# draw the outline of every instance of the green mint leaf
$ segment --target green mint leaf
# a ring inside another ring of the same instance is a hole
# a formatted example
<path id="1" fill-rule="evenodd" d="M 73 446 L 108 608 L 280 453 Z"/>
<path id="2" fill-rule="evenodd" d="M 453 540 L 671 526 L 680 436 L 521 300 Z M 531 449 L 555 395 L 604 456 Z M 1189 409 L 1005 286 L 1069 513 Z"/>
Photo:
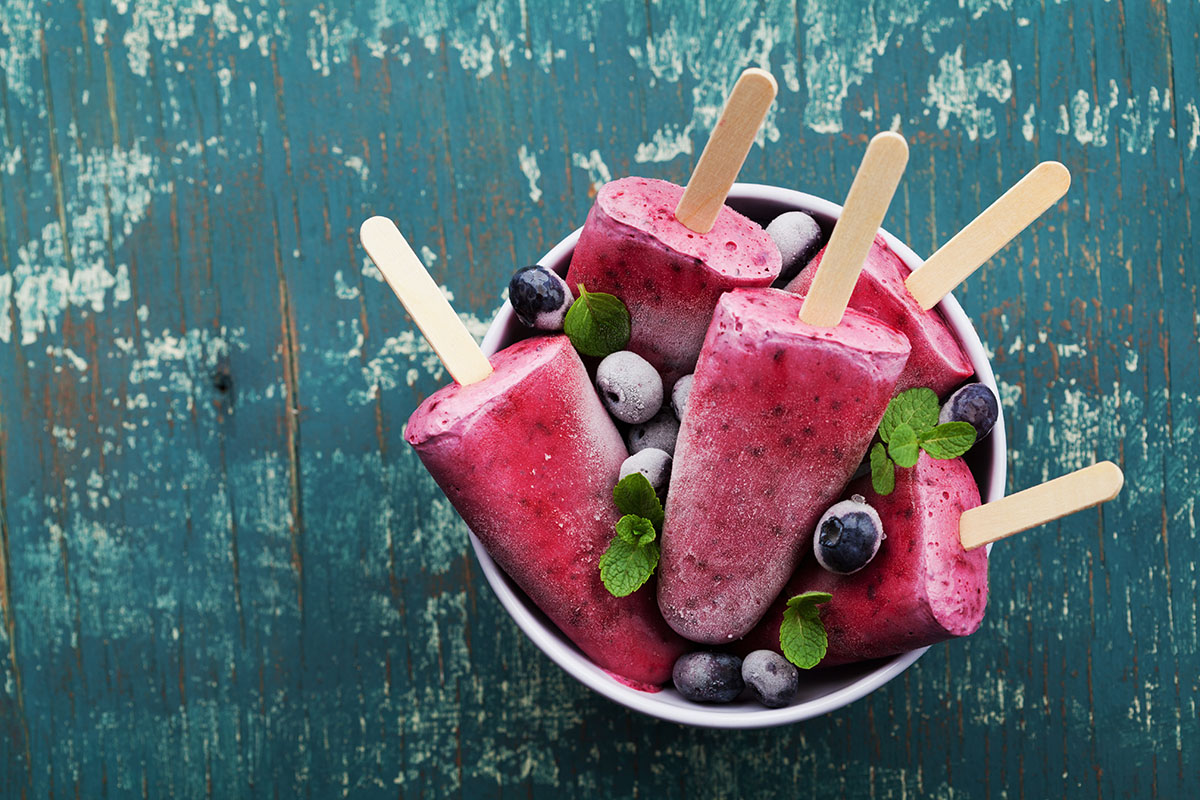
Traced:
<path id="1" fill-rule="evenodd" d="M 920 447 L 933 458 L 940 459 L 952 459 L 964 455 L 975 443 L 977 433 L 975 429 L 970 423 L 962 421 L 955 421 L 938 425 L 920 436 Z"/>
<path id="2" fill-rule="evenodd" d="M 792 663 L 802 669 L 810 669 L 816 666 L 826 654 L 828 643 L 827 635 L 819 614 L 818 605 L 828 602 L 832 599 L 832 595 L 825 592 L 810 591 L 795 596 L 788 600 L 780 630 L 780 645 L 783 655 Z"/>
<path id="3" fill-rule="evenodd" d="M 650 520 L 634 515 L 624 515 L 616 525 L 616 534 L 598 564 L 602 581 L 608 591 L 615 597 L 625 597 L 639 589 L 652 575 L 659 561 L 660 549 L 656 540 L 656 530 Z"/>
<path id="4" fill-rule="evenodd" d="M 877 442 L 873 446 L 870 452 L 871 480 L 875 492 L 880 495 L 888 495 L 894 490 L 895 482 L 895 467 L 888 455 L 884 444 Z"/>
<path id="5" fill-rule="evenodd" d="M 901 393 L 890 401 L 879 426 L 879 435 L 884 442 L 890 444 L 891 438 L 896 428 L 905 424 L 909 425 L 918 436 L 936 425 L 940 409 L 936 394 L 929 388 L 920 387 L 911 389 Z"/>
<path id="6" fill-rule="evenodd" d="M 919 455 L 919 441 L 915 430 L 906 423 L 898 426 L 892 431 L 891 439 L 888 445 L 888 453 L 897 466 L 908 468 L 916 465 Z"/>
<path id="7" fill-rule="evenodd" d="M 634 472 L 619 481 L 613 490 L 613 498 L 619 510 L 625 515 L 635 515 L 649 520 L 656 530 L 661 530 L 664 518 L 664 510 L 660 499 L 646 477 L 641 472 Z"/>
<path id="8" fill-rule="evenodd" d="M 564 331 L 578 352 L 589 356 L 604 357 L 625 348 L 629 341 L 631 324 L 629 312 L 621 300 L 611 294 L 587 292 L 581 283 L 578 296 L 569 309 L 564 320 Z"/>

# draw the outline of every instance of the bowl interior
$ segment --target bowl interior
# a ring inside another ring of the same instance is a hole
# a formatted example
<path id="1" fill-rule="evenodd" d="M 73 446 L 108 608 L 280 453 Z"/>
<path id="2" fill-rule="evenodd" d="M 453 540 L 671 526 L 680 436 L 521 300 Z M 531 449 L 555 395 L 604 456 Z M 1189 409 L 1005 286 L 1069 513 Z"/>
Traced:
<path id="1" fill-rule="evenodd" d="M 900 674 L 928 648 L 924 648 L 890 658 L 805 673 L 797 700 L 786 708 L 768 709 L 750 700 L 721 705 L 703 705 L 687 701 L 671 687 L 652 694 L 629 688 L 592 663 L 541 612 L 497 566 L 472 533 L 470 541 L 487 580 L 508 612 L 535 644 L 568 673 L 592 689 L 625 706 L 661 719 L 698 726 L 746 729 L 793 723 L 833 711 L 862 697 Z M 802 210 L 816 218 L 828 235 L 841 211 L 841 206 L 795 190 L 755 184 L 735 184 L 726 201 L 731 207 L 762 225 L 785 211 Z M 1002 498 L 1004 493 L 1006 437 L 1002 411 L 991 435 L 975 446 L 966 458 L 977 480 L 984 503 Z M 978 379 L 997 390 L 991 366 L 974 327 L 953 296 L 948 296 L 939 307 L 973 364 Z M 489 356 L 529 334 L 517 320 L 508 301 L 497 312 L 481 346 Z M 564 275 L 580 233 L 577 229 L 538 261 Z M 893 235 L 883 231 L 889 245 L 912 270 L 924 261 Z"/>

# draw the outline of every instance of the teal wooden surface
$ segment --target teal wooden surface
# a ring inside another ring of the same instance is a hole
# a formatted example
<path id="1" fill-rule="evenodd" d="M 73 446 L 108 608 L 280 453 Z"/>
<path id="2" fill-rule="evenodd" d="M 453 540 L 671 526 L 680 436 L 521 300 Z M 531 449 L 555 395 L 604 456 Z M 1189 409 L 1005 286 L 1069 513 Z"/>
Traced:
<path id="1" fill-rule="evenodd" d="M 0 7 L 0 780 L 4 797 L 333 796 L 1184 797 L 1200 783 L 1196 496 L 1200 493 L 1200 304 L 1194 222 L 1200 215 L 1200 7 L 1195 2 L 974 0 L 555 2 L 551 0 L 322 3 L 13 0 Z M 468 551 L 465 528 L 400 438 L 408 413 L 446 378 L 358 247 L 357 224 L 371 212 L 395 217 L 480 335 L 510 274 L 582 222 L 598 183 L 627 173 L 684 180 L 734 76 L 746 65 L 769 67 L 782 83 L 777 105 L 742 177 L 842 198 L 868 135 L 897 126 L 912 143 L 911 165 L 885 224 L 926 255 L 1041 158 L 1061 159 L 1075 174 L 1070 195 L 957 293 L 993 354 L 1010 427 L 1010 486 L 1023 487 L 1102 458 L 1118 460 L 1129 478 L 1119 500 L 995 548 L 989 616 L 974 638 L 935 648 L 900 679 L 839 713 L 785 729 L 737 734 L 688 729 L 643 718 L 588 693 L 542 656 L 504 615 Z"/>

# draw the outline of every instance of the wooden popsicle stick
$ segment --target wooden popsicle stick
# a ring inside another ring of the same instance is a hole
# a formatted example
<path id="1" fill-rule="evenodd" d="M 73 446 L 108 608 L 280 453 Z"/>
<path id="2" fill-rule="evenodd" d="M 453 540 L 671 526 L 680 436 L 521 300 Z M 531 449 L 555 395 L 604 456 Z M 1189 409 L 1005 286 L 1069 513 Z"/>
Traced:
<path id="1" fill-rule="evenodd" d="M 805 323 L 822 327 L 834 327 L 840 323 L 863 265 L 905 168 L 909 156 L 905 139 L 896 132 L 882 132 L 873 137 L 869 144 L 800 312 L 800 318 Z"/>
<path id="2" fill-rule="evenodd" d="M 1038 165 L 938 250 L 906 279 L 906 286 L 911 294 L 925 310 L 931 309 L 980 266 L 1020 233 L 1063 196 L 1070 186 L 1071 176 L 1066 167 L 1059 162 L 1047 161 Z"/>
<path id="3" fill-rule="evenodd" d="M 381 216 L 374 216 L 365 221 L 360 228 L 360 239 L 370 257 L 455 381 L 464 386 L 481 381 L 491 374 L 492 366 L 409 244 L 391 220 Z"/>
<path id="4" fill-rule="evenodd" d="M 777 92 L 777 83 L 769 72 L 754 67 L 743 71 L 730 94 L 720 117 L 695 167 L 675 212 L 676 219 L 692 231 L 703 234 L 710 231 L 745 160 Z"/>
<path id="5" fill-rule="evenodd" d="M 1112 462 L 1104 461 L 1009 496 L 1002 499 L 964 512 L 960 518 L 960 539 L 964 549 L 971 550 L 987 544 L 1113 499 L 1121 489 L 1124 480 L 1122 470 Z"/>

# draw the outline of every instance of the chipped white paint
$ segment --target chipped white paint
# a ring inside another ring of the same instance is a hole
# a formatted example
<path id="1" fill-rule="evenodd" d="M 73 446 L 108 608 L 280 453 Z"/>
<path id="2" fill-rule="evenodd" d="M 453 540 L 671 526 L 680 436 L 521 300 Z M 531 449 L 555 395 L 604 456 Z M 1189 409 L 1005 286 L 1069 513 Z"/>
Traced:
<path id="1" fill-rule="evenodd" d="M 334 275 L 335 294 L 339 299 L 348 300 L 357 299 L 360 295 L 360 291 L 358 287 L 347 284 L 344 278 L 341 270 L 337 270 Z"/>
<path id="2" fill-rule="evenodd" d="M 538 184 L 541 177 L 541 172 L 537 160 L 536 153 L 528 149 L 525 145 L 521 145 L 517 154 L 520 168 L 528 183 L 530 200 L 535 203 L 539 202 L 543 193 Z"/>
<path id="3" fill-rule="evenodd" d="M 576 152 L 572 154 L 571 159 L 574 166 L 587 171 L 590 180 L 593 193 L 606 183 L 613 179 L 610 171 L 604 162 L 598 150 L 594 149 L 586 154 Z"/>
<path id="4" fill-rule="evenodd" d="M 987 100 L 1003 105 L 1012 97 L 1012 70 L 1007 59 L 988 60 L 964 67 L 963 46 L 959 45 L 953 53 L 947 53 L 940 58 L 938 75 L 929 77 L 925 105 L 938 112 L 936 123 L 940 129 L 946 129 L 952 118 L 956 118 L 970 140 L 993 138 L 997 134 L 996 109 Z"/>
<path id="5" fill-rule="evenodd" d="M 693 123 L 681 127 L 673 126 L 667 126 L 655 132 L 650 142 L 642 143 L 637 146 L 633 160 L 638 163 L 659 162 L 665 162 L 673 160 L 680 155 L 691 155 L 693 151 L 692 135 Z"/>
<path id="6" fill-rule="evenodd" d="M 65 200 L 69 231 L 66 237 L 70 252 L 63 250 L 63 231 L 57 219 L 44 223 L 39 237 L 19 246 L 11 274 L 0 278 L 0 341 L 11 341 L 10 307 L 16 311 L 23 345 L 33 343 L 41 334 L 56 332 L 59 319 L 69 306 L 100 313 L 110 295 L 114 304 L 128 301 L 132 297 L 127 264 L 109 264 L 108 242 L 117 252 L 138 223 L 143 219 L 154 194 L 170 190 L 170 184 L 160 184 L 154 179 L 155 161 L 136 143 L 131 150 L 93 150 L 84 155 L 73 152 L 68 158 L 68 175 L 75 175 Z"/>

